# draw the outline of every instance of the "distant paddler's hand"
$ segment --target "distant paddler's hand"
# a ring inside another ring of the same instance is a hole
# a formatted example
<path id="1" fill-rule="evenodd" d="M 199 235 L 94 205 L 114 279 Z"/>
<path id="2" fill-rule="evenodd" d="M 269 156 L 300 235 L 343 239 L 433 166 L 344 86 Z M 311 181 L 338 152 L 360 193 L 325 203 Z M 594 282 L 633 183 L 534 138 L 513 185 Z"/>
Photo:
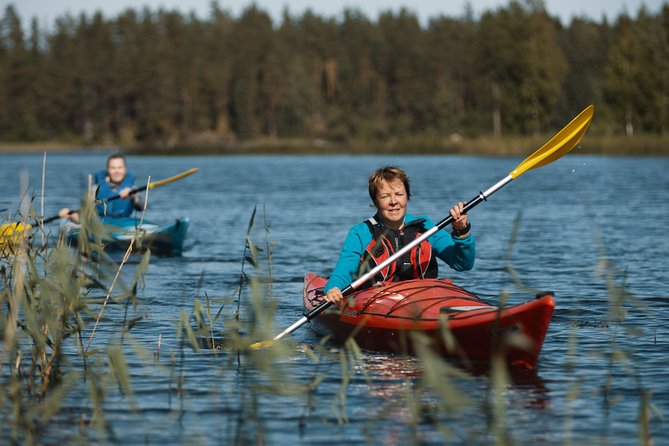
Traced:
<path id="1" fill-rule="evenodd" d="M 118 194 L 120 198 L 124 199 L 128 197 L 132 191 L 132 188 L 127 187 L 127 188 L 122 189 Z"/>
<path id="2" fill-rule="evenodd" d="M 450 210 L 450 215 L 453 219 L 453 222 L 451 224 L 453 230 L 455 234 L 461 237 L 466 235 L 469 233 L 469 229 L 467 215 L 464 211 L 464 203 L 460 201 L 457 205 L 453 206 Z"/>
<path id="3" fill-rule="evenodd" d="M 64 219 L 69 219 L 76 223 L 78 223 L 79 217 L 78 219 L 78 214 L 77 212 L 73 212 L 68 208 L 62 208 L 58 213 L 58 217 Z"/>
<path id="4" fill-rule="evenodd" d="M 339 303 L 344 297 L 340 289 L 336 287 L 335 287 L 327 291 L 324 297 L 325 301 L 335 304 Z"/>

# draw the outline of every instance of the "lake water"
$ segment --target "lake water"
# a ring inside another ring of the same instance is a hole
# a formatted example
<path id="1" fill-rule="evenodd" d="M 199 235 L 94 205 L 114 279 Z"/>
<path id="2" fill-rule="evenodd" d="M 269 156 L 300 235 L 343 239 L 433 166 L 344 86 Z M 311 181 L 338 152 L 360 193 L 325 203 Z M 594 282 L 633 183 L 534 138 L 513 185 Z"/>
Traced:
<path id="1" fill-rule="evenodd" d="M 502 440 L 488 411 L 491 381 L 487 376 L 449 378 L 462 403 L 446 410 L 435 393 L 423 386 L 423 371 L 417 359 L 363 352 L 360 362 L 342 367 L 338 349 L 316 361 L 304 348 L 320 341 L 307 325 L 293 334 L 299 346 L 271 367 L 303 386 L 321 379 L 307 395 L 248 391 L 271 379 L 248 366 L 251 359 L 214 351 L 184 348 L 175 328 L 183 310 L 191 314 L 195 299 L 235 299 L 247 226 L 254 206 L 259 206 L 252 238 L 261 247 L 272 241 L 271 284 L 266 285 L 268 308 L 275 301 L 274 332 L 282 330 L 301 317 L 301 283 L 306 272 L 330 273 L 349 227 L 372 214 L 365 184 L 369 171 L 386 164 L 397 164 L 411 175 L 413 196 L 408 211 L 440 220 L 456 201 L 466 201 L 506 176 L 522 159 L 449 156 L 128 157 L 128 165 L 140 181 L 162 179 L 197 166 L 200 173 L 151 191 L 146 219 L 158 222 L 189 216 L 191 224 L 183 257 L 152 259 L 137 306 L 110 305 L 92 343 L 100 349 L 117 342 L 124 318 L 144 317 L 123 341 L 133 379 L 133 400 L 110 389 L 104 409 L 109 430 L 99 434 L 100 441 L 127 444 L 219 444 L 242 443 L 291 444 L 487 444 Z M 469 213 L 479 252 L 474 270 L 458 274 L 443 266 L 440 274 L 494 302 L 503 290 L 510 292 L 510 304 L 530 299 L 530 293 L 517 287 L 506 269 L 507 259 L 527 287 L 554 291 L 557 303 L 536 376 L 512 381 L 500 395 L 506 441 L 521 444 L 592 444 L 625 445 L 638 443 L 642 402 L 649 396 L 650 435 L 656 445 L 669 444 L 669 275 L 667 271 L 669 204 L 669 158 L 625 158 L 580 156 L 576 151 L 550 165 L 526 173 Z M 46 166 L 45 215 L 52 215 L 61 207 L 76 207 L 88 172 L 104 167 L 104 154 L 49 154 Z M 0 155 L 0 208 L 17 210 L 20 171 L 27 171 L 34 195 L 41 190 L 42 155 Z M 82 415 L 88 411 L 84 386 L 71 394 L 57 419 L 44 434 L 44 443 L 54 444 L 77 438 Z M 628 291 L 623 318 L 611 316 L 611 286 L 622 286 Z M 251 317 L 247 286 L 242 294 L 241 319 Z M 613 263 L 613 281 L 600 272 L 603 259 Z M 162 342 L 158 361 L 138 353 L 139 347 L 156 354 L 159 336 Z M 516 244 L 508 245 L 517 218 L 519 222 Z M 222 312 L 228 319 L 237 305 L 230 302 Z M 183 377 L 182 392 L 175 391 L 177 373 Z M 252 361 L 262 361 L 262 351 Z"/>

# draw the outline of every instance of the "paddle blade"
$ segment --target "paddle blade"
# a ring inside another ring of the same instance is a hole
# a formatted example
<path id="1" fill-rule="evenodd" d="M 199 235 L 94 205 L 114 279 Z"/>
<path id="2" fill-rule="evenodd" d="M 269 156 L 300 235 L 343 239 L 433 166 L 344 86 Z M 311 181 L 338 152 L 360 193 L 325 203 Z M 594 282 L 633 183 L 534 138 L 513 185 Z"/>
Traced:
<path id="1" fill-rule="evenodd" d="M 15 246 L 24 238 L 28 236 L 28 233 L 31 228 L 31 225 L 20 223 L 5 223 L 0 225 L 0 254 L 5 255 L 12 251 Z"/>
<path id="2" fill-rule="evenodd" d="M 249 349 L 253 350 L 269 348 L 273 345 L 273 341 L 261 341 L 249 345 Z"/>
<path id="3" fill-rule="evenodd" d="M 536 168 L 546 165 L 558 159 L 573 149 L 581 140 L 587 131 L 592 120 L 594 112 L 594 105 L 589 105 L 585 109 L 543 146 L 528 157 L 509 174 L 514 180 L 527 171 Z"/>
<path id="4" fill-rule="evenodd" d="M 200 170 L 197 168 L 193 168 L 189 170 L 169 178 L 154 182 L 150 183 L 149 187 L 150 189 L 164 185 L 181 179 L 195 173 Z"/>

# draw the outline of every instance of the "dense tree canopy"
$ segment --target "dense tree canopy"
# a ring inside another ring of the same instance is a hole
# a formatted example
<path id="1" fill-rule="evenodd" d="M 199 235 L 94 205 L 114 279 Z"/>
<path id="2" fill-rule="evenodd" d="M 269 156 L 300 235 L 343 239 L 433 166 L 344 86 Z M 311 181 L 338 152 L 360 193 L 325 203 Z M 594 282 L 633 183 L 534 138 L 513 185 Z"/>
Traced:
<path id="1" fill-rule="evenodd" d="M 214 3 L 207 19 L 166 10 L 127 10 L 110 20 L 100 14 L 59 17 L 48 31 L 40 29 L 34 20 L 26 27 L 11 5 L 4 10 L 0 25 L 0 140 L 20 142 L 54 140 L 99 144 L 161 146 L 233 143 L 258 138 L 305 138 L 341 142 L 353 139 L 379 141 L 405 137 L 504 134 L 531 135 L 553 129 L 591 102 L 600 109 L 593 131 L 605 134 L 665 134 L 669 129 L 669 4 L 653 15 L 642 7 L 634 17 L 622 15 L 612 24 L 575 17 L 567 26 L 548 14 L 541 0 L 511 1 L 507 5 L 474 18 L 470 11 L 461 18 L 434 17 L 424 26 L 411 11 L 385 12 L 373 21 L 357 10 L 348 8 L 335 18 L 323 17 L 308 11 L 298 17 L 285 13 L 279 24 L 255 5 L 235 18 Z"/>

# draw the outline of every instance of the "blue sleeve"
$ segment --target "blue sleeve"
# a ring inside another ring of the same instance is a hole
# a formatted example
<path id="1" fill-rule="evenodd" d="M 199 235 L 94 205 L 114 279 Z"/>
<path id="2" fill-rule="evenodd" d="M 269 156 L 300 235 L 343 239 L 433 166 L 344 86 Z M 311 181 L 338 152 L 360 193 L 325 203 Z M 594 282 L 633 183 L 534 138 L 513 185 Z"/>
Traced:
<path id="1" fill-rule="evenodd" d="M 361 223 L 352 227 L 347 236 L 340 252 L 339 258 L 335 267 L 327 283 L 324 288 L 325 292 L 335 287 L 342 289 L 351 284 L 357 274 L 360 262 L 363 254 L 367 246 L 371 241 L 372 237 L 365 223 Z"/>
<path id="2" fill-rule="evenodd" d="M 475 241 L 471 231 L 468 236 L 463 239 L 448 233 L 443 229 L 438 231 L 428 239 L 438 257 L 446 263 L 453 269 L 457 271 L 464 271 L 471 270 L 474 266 L 476 254 Z M 426 219 L 424 228 L 429 229 L 435 226 L 434 222 L 428 218 L 424 217 Z"/>

